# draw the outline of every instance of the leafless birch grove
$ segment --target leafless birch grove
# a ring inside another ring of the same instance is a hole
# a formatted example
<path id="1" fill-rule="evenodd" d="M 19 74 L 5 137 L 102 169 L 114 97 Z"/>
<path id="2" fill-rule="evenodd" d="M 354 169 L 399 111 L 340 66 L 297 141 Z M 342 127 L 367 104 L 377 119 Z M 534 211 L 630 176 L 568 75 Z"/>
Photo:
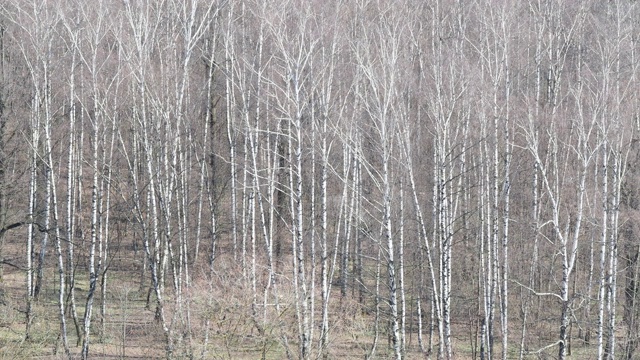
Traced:
<path id="1" fill-rule="evenodd" d="M 417 1 L 93 0 L 4 0 L 0 6 L 0 356 L 9 358 L 344 359 L 634 359 L 640 357 L 640 108 L 640 5 L 631 0 Z"/>

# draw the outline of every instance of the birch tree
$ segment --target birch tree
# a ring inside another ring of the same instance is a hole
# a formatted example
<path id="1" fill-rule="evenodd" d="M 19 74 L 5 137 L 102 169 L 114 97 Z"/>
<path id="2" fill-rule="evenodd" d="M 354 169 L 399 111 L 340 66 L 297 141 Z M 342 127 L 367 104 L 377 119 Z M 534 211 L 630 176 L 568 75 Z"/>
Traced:
<path id="1" fill-rule="evenodd" d="M 50 109 L 50 87 L 46 86 L 50 78 L 52 31 L 55 21 L 49 15 L 46 4 L 18 4 L 13 8 L 15 17 L 9 19 L 15 23 L 20 29 L 20 36 L 24 36 L 28 40 L 20 43 L 19 47 L 31 80 L 32 95 L 30 118 L 30 134 L 28 140 L 30 147 L 30 172 L 28 218 L 29 223 L 26 248 L 26 319 L 25 340 L 30 338 L 32 318 L 33 303 L 38 297 L 42 282 L 44 261 L 49 238 L 48 228 L 50 220 L 50 207 L 40 210 L 41 205 L 37 202 L 39 189 L 38 168 L 41 163 L 41 157 L 47 153 L 41 152 L 43 123 L 51 120 L 45 116 L 51 116 Z M 46 203 L 50 205 L 51 197 L 50 163 L 46 162 L 44 168 Z M 34 242 L 40 229 L 44 229 L 41 243 L 37 270 L 33 266 Z"/>
<path id="2" fill-rule="evenodd" d="M 365 110 L 370 119 L 370 123 L 364 126 L 370 127 L 371 134 L 375 141 L 375 149 L 380 158 L 367 160 L 370 164 L 374 162 L 380 164 L 380 168 L 375 168 L 370 165 L 365 168 L 376 185 L 382 199 L 376 207 L 380 214 L 379 226 L 380 226 L 378 245 L 384 255 L 387 269 L 387 284 L 389 292 L 387 300 L 390 314 L 390 335 L 395 359 L 402 359 L 398 302 L 398 287 L 397 289 L 395 231 L 392 227 L 392 163 L 394 151 L 394 141 L 397 130 L 397 113 L 394 112 L 397 100 L 399 69 L 399 53 L 402 47 L 403 26 L 397 20 L 398 13 L 388 12 L 376 25 L 370 38 L 365 38 L 365 45 L 356 53 L 359 67 L 363 77 L 363 87 L 360 96 Z M 388 9 L 378 9 L 384 14 Z M 371 157 L 364 154 L 359 158 Z"/>
<path id="3" fill-rule="evenodd" d="M 285 33 L 276 33 L 274 39 L 279 51 L 277 56 L 281 62 L 279 75 L 283 93 L 283 101 L 278 106 L 286 122 L 285 133 L 288 151 L 288 182 L 286 186 L 289 193 L 290 216 L 289 223 L 292 239 L 292 251 L 294 259 L 293 272 L 293 283 L 296 301 L 296 315 L 298 322 L 299 345 L 300 359 L 306 359 L 310 357 L 312 316 L 310 312 L 311 300 L 313 296 L 309 289 L 310 285 L 308 271 L 307 249 L 304 245 L 307 232 L 305 224 L 305 214 L 303 200 L 303 156 L 304 142 L 303 129 L 311 110 L 307 107 L 308 97 L 311 92 L 308 75 L 312 53 L 315 51 L 316 41 L 311 39 L 307 28 L 311 19 L 307 9 L 299 9 L 303 12 L 294 20 L 292 38 L 288 37 Z M 277 28 L 286 29 L 288 24 L 282 24 Z"/>

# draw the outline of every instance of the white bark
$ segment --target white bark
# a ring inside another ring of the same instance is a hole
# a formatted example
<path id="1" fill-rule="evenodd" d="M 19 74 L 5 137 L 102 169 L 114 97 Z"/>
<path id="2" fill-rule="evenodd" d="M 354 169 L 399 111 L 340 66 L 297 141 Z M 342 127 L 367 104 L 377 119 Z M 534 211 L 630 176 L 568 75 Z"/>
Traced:
<path id="1" fill-rule="evenodd" d="M 58 277 L 59 290 L 58 303 L 60 326 L 60 335 L 62 342 L 65 355 L 69 356 L 69 345 L 68 345 L 64 298 L 66 290 L 65 281 L 65 269 L 61 241 L 61 235 L 59 225 L 59 215 L 56 188 L 56 182 L 55 175 L 53 171 L 53 161 L 52 133 L 51 86 L 50 67 L 49 60 L 51 56 L 51 42 L 49 42 L 47 52 L 43 66 L 44 112 L 44 119 L 43 126 L 45 146 L 45 180 L 46 184 L 45 215 L 45 237 L 49 236 L 50 229 L 54 228 L 56 254 L 58 259 Z M 40 255 L 43 257 L 44 247 Z"/>

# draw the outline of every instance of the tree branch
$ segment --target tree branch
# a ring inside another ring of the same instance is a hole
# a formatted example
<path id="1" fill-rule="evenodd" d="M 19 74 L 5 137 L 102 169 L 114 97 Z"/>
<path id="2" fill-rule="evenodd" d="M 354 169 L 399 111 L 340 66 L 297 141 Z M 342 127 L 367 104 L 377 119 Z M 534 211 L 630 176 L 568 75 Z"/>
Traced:
<path id="1" fill-rule="evenodd" d="M 541 293 L 523 284 L 516 280 L 512 279 L 510 279 L 511 281 L 524 288 L 530 291 L 536 295 L 537 296 L 552 296 L 557 298 L 561 301 L 563 301 L 562 297 L 560 295 L 553 293 Z"/>
<path id="2" fill-rule="evenodd" d="M 0 236 L 4 235 L 5 233 L 6 232 L 13 229 L 29 223 L 30 222 L 25 221 L 21 221 L 23 222 L 19 222 L 11 224 L 1 229 L 0 230 Z"/>

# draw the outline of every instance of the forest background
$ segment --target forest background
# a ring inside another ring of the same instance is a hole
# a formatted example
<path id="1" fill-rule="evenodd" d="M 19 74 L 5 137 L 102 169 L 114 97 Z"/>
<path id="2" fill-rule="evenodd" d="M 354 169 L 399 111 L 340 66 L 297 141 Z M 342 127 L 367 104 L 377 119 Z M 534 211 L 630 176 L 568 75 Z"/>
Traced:
<path id="1" fill-rule="evenodd" d="M 0 29 L 0 353 L 5 358 L 145 357 L 255 359 L 379 358 L 494 359 L 636 358 L 640 331 L 640 227 L 640 121 L 639 62 L 640 10 L 636 1 L 505 0 L 207 1 L 202 0 L 80 1 L 2 1 Z"/>

